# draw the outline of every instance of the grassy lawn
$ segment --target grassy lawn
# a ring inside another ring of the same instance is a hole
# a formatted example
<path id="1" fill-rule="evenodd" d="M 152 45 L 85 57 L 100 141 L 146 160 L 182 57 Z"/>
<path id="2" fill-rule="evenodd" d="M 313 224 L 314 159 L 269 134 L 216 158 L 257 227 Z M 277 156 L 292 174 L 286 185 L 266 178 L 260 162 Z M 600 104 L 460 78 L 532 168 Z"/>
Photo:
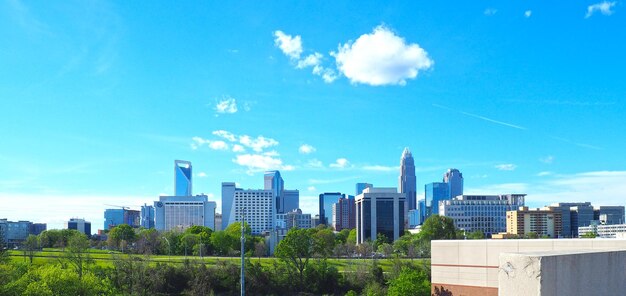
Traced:
<path id="1" fill-rule="evenodd" d="M 91 249 L 90 256 L 96 265 L 112 267 L 114 260 L 132 257 L 150 260 L 151 264 L 155 264 L 158 262 L 164 263 L 181 264 L 187 259 L 193 262 L 204 262 L 209 265 L 213 265 L 219 262 L 229 261 L 235 264 L 240 264 L 240 257 L 205 257 L 201 258 L 197 256 L 155 255 L 148 256 L 138 255 L 130 255 L 115 251 L 101 250 Z M 62 260 L 63 253 L 61 249 L 46 249 L 34 253 L 33 264 L 39 265 L 56 263 Z M 329 258 L 328 263 L 336 268 L 341 272 L 349 271 L 364 263 L 367 265 L 371 264 L 372 259 L 361 259 Z M 22 251 L 12 250 L 9 253 L 13 261 L 28 262 L 28 258 Z M 260 262 L 265 266 L 272 265 L 277 258 L 272 257 L 266 258 L 250 257 L 251 262 Z M 385 271 L 391 270 L 393 263 L 393 259 L 377 259 L 380 267 Z M 413 259 L 414 263 L 419 264 L 428 259 Z M 411 259 L 399 259 L 407 262 Z M 423 262 L 427 264 L 430 262 Z"/>

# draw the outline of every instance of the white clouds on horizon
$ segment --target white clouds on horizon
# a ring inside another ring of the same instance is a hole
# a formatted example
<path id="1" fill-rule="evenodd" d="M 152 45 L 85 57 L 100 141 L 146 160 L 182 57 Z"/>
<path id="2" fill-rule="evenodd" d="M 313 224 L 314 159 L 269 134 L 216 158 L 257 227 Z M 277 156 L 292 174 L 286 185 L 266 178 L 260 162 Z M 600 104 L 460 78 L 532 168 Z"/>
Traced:
<path id="1" fill-rule="evenodd" d="M 229 145 L 223 141 L 219 140 L 215 141 L 204 139 L 200 137 L 194 137 L 192 138 L 192 142 L 190 145 L 193 150 L 196 150 L 200 147 L 205 145 L 214 150 L 227 150 L 229 149 Z"/>
<path id="2" fill-rule="evenodd" d="M 516 169 L 517 167 L 517 165 L 513 164 L 500 164 L 493 166 L 497 169 L 503 171 L 512 171 Z"/>
<path id="3" fill-rule="evenodd" d="M 345 158 L 338 158 L 335 162 L 330 164 L 329 167 L 333 168 L 337 168 L 342 169 L 350 166 L 350 162 Z"/>
<path id="4" fill-rule="evenodd" d="M 316 151 L 316 148 L 311 145 L 307 144 L 303 144 L 298 148 L 299 153 L 304 154 L 308 154 L 312 153 Z"/>
<path id="5" fill-rule="evenodd" d="M 278 30 L 274 32 L 275 40 L 275 46 L 279 47 L 283 53 L 289 57 L 293 60 L 299 59 L 301 54 L 303 51 L 301 38 L 298 34 L 294 37 L 285 33 L 279 30 Z"/>
<path id="6" fill-rule="evenodd" d="M 339 46 L 337 52 L 331 52 L 331 56 L 335 57 L 338 70 L 354 84 L 360 83 L 374 86 L 391 85 L 405 85 L 407 79 L 415 79 L 419 72 L 431 68 L 434 63 L 429 57 L 427 52 L 416 43 L 407 44 L 404 38 L 397 35 L 387 27 L 381 25 L 373 29 L 372 33 L 362 35 L 354 41 Z"/>
<path id="7" fill-rule="evenodd" d="M 615 11 L 611 10 L 616 4 L 618 2 L 612 2 L 604 1 L 602 2 L 590 5 L 587 8 L 587 12 L 585 16 L 585 18 L 589 18 L 594 15 L 595 12 L 599 12 L 603 15 L 608 16 L 612 15 Z"/>
<path id="8" fill-rule="evenodd" d="M 271 154 L 241 154 L 237 155 L 233 160 L 233 162 L 241 166 L 247 167 L 248 169 L 247 173 L 252 174 L 258 172 L 263 172 L 269 170 L 279 170 L 290 171 L 294 169 L 294 167 L 290 165 L 284 165 L 281 159 L 276 157 L 279 155 L 269 153 Z"/>
<path id="9" fill-rule="evenodd" d="M 283 32 L 283 31 L 278 30 L 274 32 L 275 42 L 275 46 L 281 49 L 284 54 L 289 57 L 292 62 L 296 63 L 295 67 L 298 69 L 312 68 L 312 74 L 319 76 L 327 83 L 332 83 L 338 77 L 335 71 L 332 69 L 322 66 L 322 62 L 324 58 L 324 55 L 318 52 L 310 54 L 303 58 L 300 57 L 303 51 L 301 36 L 297 35 L 294 37 Z"/>

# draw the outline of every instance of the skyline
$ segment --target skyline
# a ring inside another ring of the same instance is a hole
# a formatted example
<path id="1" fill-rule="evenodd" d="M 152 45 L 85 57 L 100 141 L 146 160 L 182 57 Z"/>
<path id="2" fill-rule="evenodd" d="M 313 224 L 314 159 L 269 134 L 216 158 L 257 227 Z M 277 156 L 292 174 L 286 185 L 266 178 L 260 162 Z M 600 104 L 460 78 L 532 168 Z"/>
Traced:
<path id="1" fill-rule="evenodd" d="M 205 193 L 221 210 L 221 182 L 236 182 L 241 188 L 263 188 L 263 171 L 280 169 L 287 188 L 300 190 L 301 209 L 316 215 L 318 194 L 325 192 L 353 193 L 356 182 L 372 183 L 375 187 L 397 187 L 402 149 L 409 146 L 415 161 L 418 199 L 423 197 L 423 184 L 440 181 L 447 168 L 458 168 L 465 176 L 465 194 L 527 193 L 527 203 L 533 208 L 560 201 L 589 201 L 596 205 L 624 205 L 626 182 L 624 125 L 626 86 L 621 78 L 626 68 L 626 35 L 622 1 L 572 1 L 557 7 L 536 1 L 504 3 L 460 3 L 451 8 L 446 3 L 220 3 L 153 3 L 150 10 L 138 3 L 27 3 L 6 0 L 0 3 L 0 35 L 7 41 L 0 56 L 0 111 L 0 139 L 0 219 L 44 221 L 53 226 L 78 216 L 100 226 L 106 204 L 137 206 L 157 200 L 160 194 L 170 195 L 174 190 L 171 162 L 178 158 L 193 163 L 193 194 Z"/>

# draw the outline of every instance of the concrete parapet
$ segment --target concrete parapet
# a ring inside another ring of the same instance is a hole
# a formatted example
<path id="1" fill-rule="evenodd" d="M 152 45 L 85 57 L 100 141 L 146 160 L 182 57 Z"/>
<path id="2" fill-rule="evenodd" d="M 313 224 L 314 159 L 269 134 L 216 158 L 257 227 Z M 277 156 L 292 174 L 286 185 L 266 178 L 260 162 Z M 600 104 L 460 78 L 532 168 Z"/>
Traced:
<path id="1" fill-rule="evenodd" d="M 539 295 L 543 296 L 562 295 L 574 296 L 579 295 L 624 295 L 626 288 L 626 250 L 579 250 L 575 251 L 554 251 L 519 253 L 500 253 L 498 276 L 498 292 L 500 296 L 517 295 Z"/>

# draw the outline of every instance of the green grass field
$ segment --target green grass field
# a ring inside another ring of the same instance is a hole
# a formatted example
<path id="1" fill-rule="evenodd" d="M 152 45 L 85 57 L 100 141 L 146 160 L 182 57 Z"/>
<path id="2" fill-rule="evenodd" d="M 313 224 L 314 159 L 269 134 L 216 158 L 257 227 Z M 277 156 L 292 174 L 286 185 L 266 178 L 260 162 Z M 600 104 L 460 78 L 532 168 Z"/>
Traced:
<path id="1" fill-rule="evenodd" d="M 106 267 L 112 267 L 114 260 L 132 257 L 150 261 L 152 265 L 158 262 L 176 264 L 181 264 L 188 260 L 195 262 L 203 262 L 209 265 L 217 264 L 219 262 L 229 261 L 235 264 L 240 264 L 240 257 L 215 257 L 183 256 L 153 255 L 149 256 L 139 255 L 130 255 L 115 251 L 101 250 L 92 249 L 89 253 L 90 257 L 94 260 L 94 264 Z M 63 259 L 63 253 L 61 249 L 46 249 L 34 253 L 33 264 L 37 265 L 52 264 L 56 263 Z M 364 263 L 370 264 L 373 259 L 360 259 L 330 258 L 328 260 L 329 264 L 335 267 L 341 272 L 353 270 L 355 267 Z M 9 253 L 13 261 L 18 262 L 28 262 L 29 258 L 21 251 L 12 249 Z M 379 265 L 384 271 L 388 271 L 392 268 L 394 259 L 376 259 Z M 248 258 L 253 262 L 260 262 L 264 265 L 272 265 L 274 261 L 279 259 L 272 257 L 261 257 L 260 259 L 255 257 Z M 429 262 L 420 262 L 429 259 L 414 259 L 415 264 L 429 264 Z M 407 262 L 411 259 L 399 259 Z"/>

